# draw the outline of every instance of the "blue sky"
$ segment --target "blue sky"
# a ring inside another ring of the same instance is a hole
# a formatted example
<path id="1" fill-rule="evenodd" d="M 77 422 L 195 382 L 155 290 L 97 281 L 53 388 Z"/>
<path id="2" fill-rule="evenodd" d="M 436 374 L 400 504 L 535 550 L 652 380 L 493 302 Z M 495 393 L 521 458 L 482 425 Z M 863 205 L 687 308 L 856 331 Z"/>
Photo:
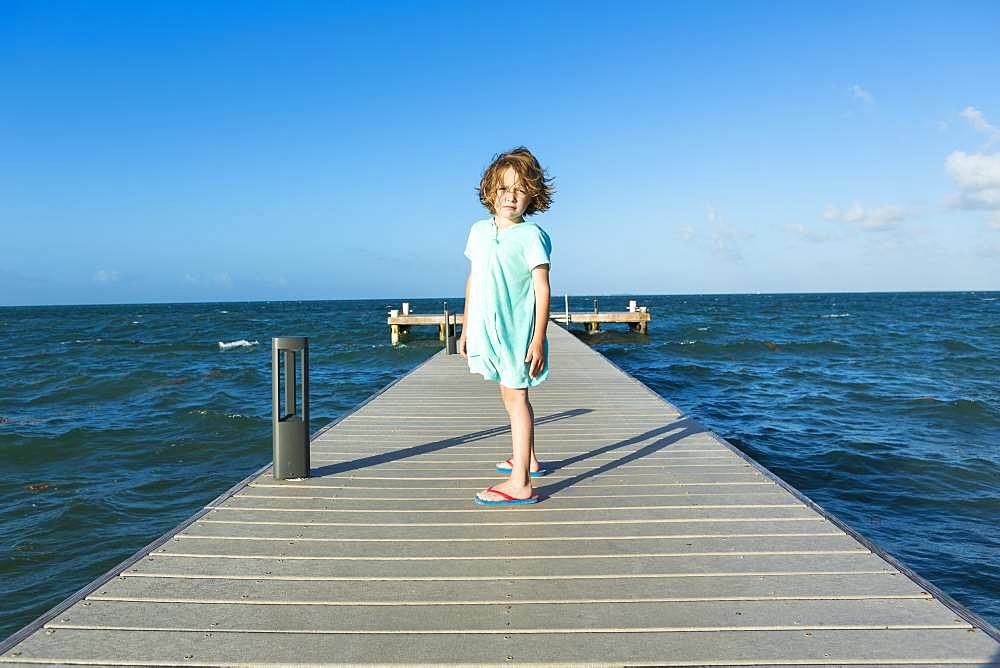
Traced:
<path id="1" fill-rule="evenodd" d="M 1000 5 L 994 2 L 932 3 L 539 3 L 535 4 L 243 2 L 0 2 L 0 305 L 461 296 L 468 267 L 462 254 L 469 225 L 486 214 L 475 195 L 480 173 L 495 153 L 522 144 L 533 150 L 557 181 L 553 209 L 535 219 L 553 238 L 552 294 L 758 292 L 1000 289 L 1000 41 Z"/>

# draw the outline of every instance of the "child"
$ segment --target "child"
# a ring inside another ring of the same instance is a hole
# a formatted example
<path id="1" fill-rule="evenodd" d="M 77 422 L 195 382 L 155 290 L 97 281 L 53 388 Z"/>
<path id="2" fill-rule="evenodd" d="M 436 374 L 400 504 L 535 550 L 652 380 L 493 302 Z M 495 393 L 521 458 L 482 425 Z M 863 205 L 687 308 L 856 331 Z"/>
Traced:
<path id="1" fill-rule="evenodd" d="M 551 180 L 528 149 L 520 147 L 495 157 L 482 176 L 479 191 L 480 201 L 494 216 L 475 223 L 470 230 L 465 253 L 472 263 L 466 287 L 464 321 L 458 351 L 467 359 L 470 370 L 498 383 L 511 426 L 513 456 L 495 467 L 498 471 L 511 473 L 509 479 L 477 493 L 474 500 L 482 505 L 508 505 L 537 502 L 540 498 L 533 493 L 530 477 L 545 474 L 534 455 L 533 410 L 528 398 L 528 388 L 540 384 L 548 375 L 546 328 L 548 323 L 550 294 L 549 275 L 551 243 L 546 232 L 536 224 L 524 220 L 524 216 L 548 210 L 552 194 Z"/>

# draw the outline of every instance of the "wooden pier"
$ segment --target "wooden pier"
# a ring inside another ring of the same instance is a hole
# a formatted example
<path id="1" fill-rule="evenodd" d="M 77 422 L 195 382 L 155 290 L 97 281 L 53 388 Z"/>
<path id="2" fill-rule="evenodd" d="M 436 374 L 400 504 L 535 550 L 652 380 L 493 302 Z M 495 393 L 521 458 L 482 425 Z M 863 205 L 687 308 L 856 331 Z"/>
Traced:
<path id="1" fill-rule="evenodd" d="M 595 307 L 594 311 L 571 312 L 567 310 L 550 313 L 550 320 L 564 324 L 580 323 L 584 325 L 585 331 L 590 333 L 599 331 L 602 323 L 619 323 L 628 324 L 630 331 L 648 334 L 648 324 L 651 320 L 651 313 L 646 306 L 636 306 L 635 301 L 630 301 L 628 311 L 598 311 L 595 299 Z M 411 326 L 437 325 L 439 340 L 445 341 L 447 334 L 444 309 L 439 313 L 420 313 L 391 309 L 387 319 L 390 330 L 390 340 L 393 346 L 399 343 L 402 334 L 406 334 Z M 447 318 L 454 334 L 458 325 L 464 325 L 464 316 L 458 313 L 451 313 Z"/>
<path id="2" fill-rule="evenodd" d="M 496 385 L 469 373 L 464 358 L 439 353 L 320 433 L 312 440 L 312 478 L 275 483 L 267 466 L 229 490 L 181 526 L 144 549 L 0 645 L 0 663 L 203 666 L 424 664 L 477 665 L 999 665 L 998 631 L 852 532 L 792 488 L 649 390 L 559 326 L 549 325 L 551 375 L 532 392 L 539 456 L 555 473 L 535 481 L 547 499 L 535 506 L 487 509 L 473 504 L 473 492 L 499 479 L 492 466 L 509 455 L 510 431 Z"/>

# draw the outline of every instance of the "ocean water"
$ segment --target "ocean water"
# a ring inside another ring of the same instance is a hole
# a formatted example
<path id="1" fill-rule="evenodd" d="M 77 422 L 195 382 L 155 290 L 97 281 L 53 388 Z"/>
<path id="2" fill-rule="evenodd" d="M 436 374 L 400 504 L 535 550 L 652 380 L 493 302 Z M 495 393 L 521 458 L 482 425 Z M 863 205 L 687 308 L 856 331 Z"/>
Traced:
<path id="1" fill-rule="evenodd" d="M 0 308 L 0 525 L 0 639 L 7 636 L 181 522 L 270 459 L 270 336 L 310 336 L 312 426 L 315 431 L 439 350 L 436 328 L 413 328 L 400 347 L 391 347 L 384 315 L 397 302 L 361 301 L 232 303 Z M 637 296 L 654 313 L 648 336 L 629 333 L 624 325 L 608 325 L 600 333 L 577 335 L 642 382 L 725 438 L 994 625 L 1000 621 L 1000 293 L 888 293 L 884 294 Z M 602 297 L 601 310 L 624 310 L 628 297 Z M 417 312 L 439 312 L 442 300 L 412 300 Z M 571 310 L 592 310 L 592 296 L 571 299 Z M 563 309 L 562 295 L 553 298 L 553 312 Z"/>

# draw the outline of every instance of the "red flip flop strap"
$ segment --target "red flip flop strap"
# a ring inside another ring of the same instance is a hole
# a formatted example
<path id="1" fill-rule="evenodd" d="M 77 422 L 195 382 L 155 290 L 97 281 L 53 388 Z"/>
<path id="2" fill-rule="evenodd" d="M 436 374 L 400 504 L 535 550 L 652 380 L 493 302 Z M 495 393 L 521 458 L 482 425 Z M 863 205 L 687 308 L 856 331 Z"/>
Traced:
<path id="1" fill-rule="evenodd" d="M 489 486 L 486 490 L 488 492 L 492 492 L 501 496 L 507 500 L 519 500 L 514 497 L 507 494 L 499 490 L 496 490 L 493 486 Z"/>
<path id="2" fill-rule="evenodd" d="M 503 462 L 511 466 L 512 469 L 513 462 L 512 464 L 512 459 L 503 460 L 505 461 Z"/>

